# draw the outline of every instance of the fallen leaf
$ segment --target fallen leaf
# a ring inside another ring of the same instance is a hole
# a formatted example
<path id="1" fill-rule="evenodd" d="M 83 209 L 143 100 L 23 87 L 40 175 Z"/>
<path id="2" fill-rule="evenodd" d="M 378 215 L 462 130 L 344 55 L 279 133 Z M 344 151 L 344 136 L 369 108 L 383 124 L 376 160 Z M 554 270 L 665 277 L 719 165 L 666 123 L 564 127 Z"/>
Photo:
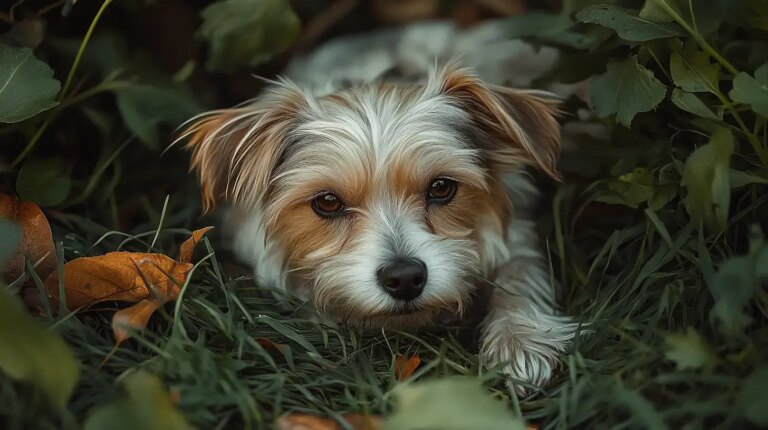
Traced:
<path id="1" fill-rule="evenodd" d="M 178 296 L 180 289 L 193 265 L 189 263 L 178 262 L 162 254 L 121 252 L 114 252 L 101 256 L 79 258 L 66 263 L 64 267 L 64 288 L 66 292 L 67 305 L 71 310 L 108 300 L 123 301 L 139 301 L 153 296 L 152 288 L 162 301 L 173 300 Z M 55 300 L 59 300 L 58 273 L 53 272 L 44 282 L 49 295 Z"/>
<path id="2" fill-rule="evenodd" d="M 56 269 L 56 258 L 50 225 L 40 209 L 36 204 L 18 199 L 7 195 L 0 194 L 0 219 L 6 219 L 18 225 L 21 230 L 21 238 L 15 252 L 8 259 L 3 274 L 3 279 L 9 283 L 13 281 L 23 274 L 25 257 L 29 259 L 33 264 L 37 264 L 36 269 L 38 275 L 43 279 Z"/>
<path id="3" fill-rule="evenodd" d="M 420 359 L 418 355 L 412 356 L 406 359 L 403 355 L 397 355 L 395 361 L 395 374 L 398 381 L 402 381 L 408 379 L 418 367 L 421 363 Z"/>
<path id="4" fill-rule="evenodd" d="M 284 353 L 286 348 L 285 344 L 276 343 L 273 341 L 267 338 L 261 337 L 254 339 L 263 347 L 268 348 L 275 349 L 282 353 Z"/>
<path id="5" fill-rule="evenodd" d="M 303 414 L 290 414 L 279 418 L 275 425 L 276 430 L 341 430 L 344 428 L 333 419 Z M 345 415 L 343 418 L 353 430 L 379 430 L 381 423 L 381 418 L 376 416 L 352 414 L 354 415 Z"/>
<path id="6" fill-rule="evenodd" d="M 57 409 L 64 410 L 69 398 L 77 383 L 79 370 L 77 361 L 66 343 L 53 331 L 45 328 L 31 317 L 6 294 L 0 290 L 0 369 L 11 378 L 32 383 L 45 393 Z"/>
<path id="7" fill-rule="evenodd" d="M 185 263 L 190 263 L 192 259 L 195 248 L 202 239 L 205 234 L 213 228 L 212 226 L 208 226 L 194 231 L 191 237 L 186 240 L 180 247 L 179 256 L 178 261 Z"/>
<path id="8" fill-rule="evenodd" d="M 117 311 L 114 315 L 112 321 L 112 326 L 115 337 L 115 343 L 118 346 L 130 337 L 131 330 L 136 331 L 145 328 L 151 316 L 162 304 L 156 299 L 145 299 L 127 308 Z"/>
<path id="9" fill-rule="evenodd" d="M 173 396 L 166 389 L 159 378 L 141 370 L 130 374 L 123 379 L 122 384 L 125 390 L 125 395 L 108 404 L 95 407 L 90 411 L 83 427 L 86 430 L 108 430 L 149 429 L 179 430 L 192 428 L 174 404 Z"/>

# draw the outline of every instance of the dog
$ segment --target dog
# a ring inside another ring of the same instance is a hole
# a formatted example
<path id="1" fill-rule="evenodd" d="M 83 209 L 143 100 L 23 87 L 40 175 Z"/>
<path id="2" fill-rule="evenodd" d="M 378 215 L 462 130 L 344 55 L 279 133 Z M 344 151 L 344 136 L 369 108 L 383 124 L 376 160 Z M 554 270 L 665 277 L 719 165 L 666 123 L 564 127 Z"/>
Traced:
<path id="1" fill-rule="evenodd" d="M 489 85 L 455 61 L 431 68 L 425 80 L 413 82 L 383 79 L 351 84 L 319 94 L 286 79 L 275 81 L 256 99 L 233 108 L 211 111 L 193 119 L 181 135 L 191 153 L 191 167 L 200 180 L 204 209 L 209 211 L 222 201 L 235 208 L 241 219 L 233 244 L 238 254 L 254 267 L 259 284 L 280 288 L 313 301 L 318 310 L 342 322 L 373 327 L 413 329 L 431 324 L 443 311 L 462 315 L 481 288 L 490 289 L 481 333 L 480 358 L 487 367 L 501 367 L 520 396 L 549 382 L 578 331 L 578 323 L 557 311 L 552 284 L 541 252 L 534 222 L 526 217 L 537 192 L 526 170 L 535 169 L 555 179 L 561 144 L 556 101 L 542 93 Z"/>

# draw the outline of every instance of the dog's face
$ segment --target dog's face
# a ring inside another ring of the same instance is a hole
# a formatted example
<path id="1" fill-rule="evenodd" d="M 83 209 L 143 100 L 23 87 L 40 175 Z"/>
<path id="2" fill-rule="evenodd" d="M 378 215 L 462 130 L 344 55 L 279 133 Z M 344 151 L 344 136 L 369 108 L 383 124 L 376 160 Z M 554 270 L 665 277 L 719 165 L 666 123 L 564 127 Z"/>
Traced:
<path id="1" fill-rule="evenodd" d="M 377 325 L 413 325 L 427 321 L 440 308 L 460 312 L 474 288 L 472 281 L 483 276 L 488 233 L 502 236 L 512 209 L 498 180 L 500 173 L 531 164 L 554 176 L 560 136 L 551 105 L 529 94 L 513 91 L 493 92 L 465 71 L 449 68 L 433 73 L 426 84 L 401 86 L 379 83 L 347 90 L 317 98 L 288 83 L 278 84 L 253 105 L 210 113 L 189 128 L 194 168 L 198 171 L 207 208 L 222 197 L 259 217 L 269 237 L 282 251 L 284 270 L 310 287 L 317 306 L 343 320 L 364 321 Z"/>

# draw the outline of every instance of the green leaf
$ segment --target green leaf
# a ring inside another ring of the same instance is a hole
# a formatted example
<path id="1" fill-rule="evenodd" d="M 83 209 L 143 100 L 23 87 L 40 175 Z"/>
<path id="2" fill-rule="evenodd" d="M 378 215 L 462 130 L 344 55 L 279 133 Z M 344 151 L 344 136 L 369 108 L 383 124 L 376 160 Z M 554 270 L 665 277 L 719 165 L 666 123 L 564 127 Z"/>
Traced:
<path id="1" fill-rule="evenodd" d="M 685 53 L 681 54 L 676 52 L 671 55 L 670 62 L 670 69 L 673 80 L 676 85 L 688 92 L 710 92 L 714 94 L 718 92 L 719 65 L 710 63 L 709 57 L 704 51 L 696 51 L 691 53 Z"/>
<path id="2" fill-rule="evenodd" d="M 43 391 L 58 410 L 63 411 L 78 379 L 78 362 L 63 340 L 54 332 L 47 330 L 30 316 L 4 292 L 0 290 L 0 368 L 13 379 L 31 383 Z"/>
<path id="3" fill-rule="evenodd" d="M 67 169 L 62 160 L 58 159 L 45 159 L 43 160 L 31 160 L 25 163 L 19 172 L 16 184 L 16 188 L 19 195 L 23 200 L 31 201 L 41 206 L 55 206 L 63 202 L 68 195 L 71 187 L 71 181 L 68 174 Z"/>
<path id="4" fill-rule="evenodd" d="M 756 174 L 731 169 L 729 173 L 729 181 L 732 188 L 739 188 L 747 185 L 754 184 L 768 184 L 768 178 L 763 177 Z"/>
<path id="5" fill-rule="evenodd" d="M 665 4 L 684 21 L 703 35 L 707 35 L 717 30 L 724 21 L 731 20 L 735 21 L 740 20 L 741 2 L 734 2 L 730 0 L 646 0 L 639 14 L 640 18 L 659 23 L 667 23 L 675 21 L 660 4 Z"/>
<path id="6" fill-rule="evenodd" d="M 191 428 L 182 414 L 178 411 L 161 381 L 155 376 L 140 370 L 126 376 L 122 382 L 125 393 L 121 398 L 107 405 L 98 406 L 91 410 L 84 424 L 84 430 L 130 430 L 134 429 L 161 430 L 179 430 Z"/>
<path id="7" fill-rule="evenodd" d="M 657 0 L 646 0 L 644 4 L 639 13 L 639 17 L 645 20 L 654 22 L 659 23 L 666 23 L 673 22 L 673 18 L 657 3 Z"/>
<path id="8" fill-rule="evenodd" d="M 634 208 L 638 208 L 641 204 L 646 203 L 652 210 L 657 210 L 663 207 L 677 195 L 677 186 L 673 184 L 659 184 L 655 183 L 652 173 L 646 168 L 639 167 L 628 173 L 621 175 L 615 180 L 607 182 L 607 188 L 612 194 L 599 195 L 596 200 L 602 202 L 612 204 L 622 204 Z"/>
<path id="9" fill-rule="evenodd" d="M 397 403 L 396 411 L 385 420 L 381 430 L 408 430 L 427 429 L 458 430 L 471 429 L 476 430 L 517 429 L 521 430 L 525 428 L 521 419 L 512 415 L 503 401 L 493 398 L 478 379 L 463 377 L 450 377 L 423 382 L 402 384 L 395 388 L 394 393 Z"/>
<path id="10" fill-rule="evenodd" d="M 685 201 L 686 208 L 692 220 L 698 223 L 702 221 L 711 228 L 721 230 L 726 227 L 730 201 L 730 185 L 729 180 L 730 158 L 734 148 L 733 136 L 729 130 L 721 128 L 712 135 L 709 142 L 692 152 L 686 162 L 684 169 L 681 183 L 688 191 Z"/>
<path id="11" fill-rule="evenodd" d="M 187 88 L 179 85 L 170 85 L 163 87 L 157 85 L 138 84 L 116 90 L 118 108 L 128 128 L 142 140 L 149 147 L 153 149 L 159 148 L 158 128 L 161 124 L 165 124 L 176 127 L 202 110 L 198 102 Z"/>
<path id="12" fill-rule="evenodd" d="M 198 34 L 208 42 L 209 54 L 206 67 L 210 71 L 230 72 L 244 66 L 253 67 L 263 63 L 289 48 L 300 32 L 300 22 L 287 0 L 223 0 L 206 7 L 201 13 L 203 21 Z"/>
<path id="13" fill-rule="evenodd" d="M 41 206 L 55 206 L 64 201 L 69 193 L 72 183 L 67 172 L 67 168 L 62 160 L 55 158 L 50 158 L 43 160 L 31 160 L 26 162 L 19 172 L 19 175 L 16 179 L 16 190 L 21 198 L 36 203 Z"/>
<path id="14" fill-rule="evenodd" d="M 60 90 L 60 82 L 53 78 L 53 70 L 45 63 L 35 58 L 32 51 L 28 48 L 14 48 L 0 44 L 0 122 L 9 123 L 19 122 L 34 116 L 57 105 L 56 97 Z"/>
<path id="15" fill-rule="evenodd" d="M 685 333 L 679 333 L 667 334 L 665 337 L 665 342 L 668 348 L 665 354 L 666 358 L 674 362 L 679 370 L 691 369 L 708 368 L 714 364 L 715 358 L 713 353 L 710 347 L 702 337 L 695 330 L 689 326 Z"/>
<path id="16" fill-rule="evenodd" d="M 576 18 L 581 22 L 597 24 L 613 29 L 623 39 L 629 41 L 645 41 L 680 36 L 684 34 L 682 30 L 678 25 L 670 23 L 662 23 L 650 21 L 638 16 L 636 11 L 609 4 L 598 4 L 587 7 L 576 14 Z"/>
<path id="17" fill-rule="evenodd" d="M 0 243 L 0 273 L 4 273 L 5 265 L 8 260 L 16 251 L 19 241 L 21 238 L 21 229 L 17 224 L 5 219 L 0 219 L 0 238 L 4 238 Z M 0 283 L 2 278 L 0 277 Z"/>
<path id="18" fill-rule="evenodd" d="M 629 127 L 634 116 L 638 113 L 649 111 L 655 108 L 664 98 L 666 94 L 666 87 L 658 80 L 654 76 L 653 72 L 638 64 L 637 57 L 635 56 L 621 62 L 612 62 L 607 65 L 607 71 L 590 82 L 590 98 L 597 113 L 600 117 L 607 117 L 615 113 L 619 122 Z"/>
<path id="19" fill-rule="evenodd" d="M 757 426 L 764 428 L 768 426 L 768 393 L 765 386 L 768 386 L 768 365 L 764 364 L 758 367 L 739 384 L 741 388 L 735 403 L 747 419 Z"/>
<path id="20" fill-rule="evenodd" d="M 678 108 L 703 118 L 717 120 L 721 119 L 703 102 L 694 94 L 675 88 L 672 92 L 671 100 Z"/>
<path id="21" fill-rule="evenodd" d="M 744 310 L 762 283 L 768 279 L 768 246 L 760 234 L 753 234 L 750 243 L 750 251 L 747 255 L 734 256 L 722 263 L 709 284 L 709 288 L 715 301 L 715 305 L 712 310 L 711 317 L 718 322 L 720 331 L 727 337 L 732 339 L 743 335 L 744 330 L 752 319 Z"/>
<path id="22" fill-rule="evenodd" d="M 733 88 L 730 93 L 730 96 L 734 101 L 748 105 L 758 114 L 764 117 L 768 117 L 768 62 L 756 69 L 754 78 L 746 73 L 742 72 L 735 76 L 733 82 Z"/>

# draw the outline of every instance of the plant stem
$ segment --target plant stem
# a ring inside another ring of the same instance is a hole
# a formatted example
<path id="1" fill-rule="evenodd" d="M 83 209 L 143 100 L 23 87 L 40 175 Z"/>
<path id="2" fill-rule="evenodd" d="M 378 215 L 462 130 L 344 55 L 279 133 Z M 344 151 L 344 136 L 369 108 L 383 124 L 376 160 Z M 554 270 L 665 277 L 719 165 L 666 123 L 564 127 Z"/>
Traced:
<path id="1" fill-rule="evenodd" d="M 655 4 L 661 8 L 678 24 L 687 32 L 688 32 L 704 51 L 714 58 L 719 63 L 732 74 L 735 75 L 739 73 L 738 69 L 737 69 L 714 49 L 704 38 L 698 31 L 690 26 L 665 0 L 652 0 Z M 691 7 L 691 15 L 693 19 L 693 10 Z"/>
<path id="2" fill-rule="evenodd" d="M 131 82 L 121 81 L 107 81 L 92 88 L 74 96 L 60 103 L 47 117 L 37 130 L 24 149 L 14 160 L 10 165 L 15 168 L 34 148 L 46 130 L 61 111 L 103 91 L 112 90 L 130 86 Z"/>
<path id="3" fill-rule="evenodd" d="M 66 96 L 74 78 L 76 72 L 85 50 L 98 22 L 108 6 L 111 4 L 112 0 L 104 0 L 91 23 L 76 54 L 74 61 L 71 67 L 62 90 L 59 95 L 59 100 L 62 100 Z"/>
<path id="4" fill-rule="evenodd" d="M 757 137 L 746 125 L 738 111 L 734 109 L 733 104 L 724 94 L 719 91 L 714 93 L 734 118 L 744 134 L 746 135 L 747 139 L 760 160 L 761 163 L 764 169 L 768 172 L 768 152 Z"/>

